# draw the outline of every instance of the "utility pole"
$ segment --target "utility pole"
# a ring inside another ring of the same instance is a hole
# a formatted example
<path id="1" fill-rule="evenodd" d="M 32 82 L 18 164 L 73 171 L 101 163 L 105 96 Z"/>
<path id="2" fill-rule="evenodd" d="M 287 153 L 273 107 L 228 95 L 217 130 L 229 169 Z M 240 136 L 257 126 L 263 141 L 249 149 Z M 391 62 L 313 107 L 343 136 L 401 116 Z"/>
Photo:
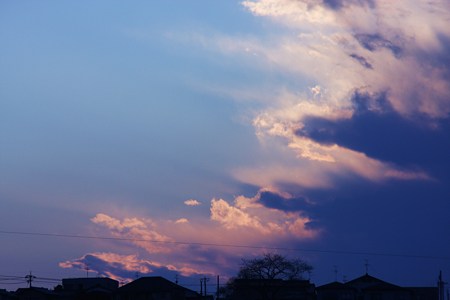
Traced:
<path id="1" fill-rule="evenodd" d="M 445 285 L 447 283 L 442 280 L 442 271 L 440 271 L 438 279 L 438 288 L 439 300 L 445 300 Z M 448 295 L 448 290 L 447 293 Z"/>
<path id="2" fill-rule="evenodd" d="M 219 275 L 217 275 L 217 288 L 216 295 L 216 299 L 219 299 L 219 291 L 220 293 L 219 286 L 220 286 L 219 281 Z"/>
<path id="3" fill-rule="evenodd" d="M 200 294 L 206 296 L 207 291 L 206 284 L 208 280 L 209 282 L 209 278 L 205 277 L 201 278 L 200 281 L 201 289 Z M 204 290 L 204 292 L 202 291 Z M 203 288 L 204 286 L 204 289 Z"/>
<path id="4" fill-rule="evenodd" d="M 205 297 L 207 294 L 207 290 L 206 285 L 207 281 L 209 281 L 209 278 L 204 277 L 204 293 Z"/>
<path id="5" fill-rule="evenodd" d="M 26 280 L 27 278 L 27 282 L 29 286 L 30 289 L 32 286 L 32 282 L 34 278 L 35 278 L 37 277 L 33 276 L 31 271 L 30 270 L 30 274 L 25 276 Z"/>

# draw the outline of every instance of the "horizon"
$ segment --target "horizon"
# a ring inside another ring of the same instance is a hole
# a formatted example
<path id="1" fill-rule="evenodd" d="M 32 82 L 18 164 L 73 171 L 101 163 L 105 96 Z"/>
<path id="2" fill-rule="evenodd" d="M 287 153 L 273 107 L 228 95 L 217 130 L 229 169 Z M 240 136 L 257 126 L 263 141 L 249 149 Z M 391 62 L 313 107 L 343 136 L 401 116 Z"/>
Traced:
<path id="1" fill-rule="evenodd" d="M 45 278 L 71 278 L 87 271 L 124 282 L 138 274 L 196 281 L 203 276 L 233 277 L 241 260 L 270 251 L 307 260 L 314 268 L 310 281 L 324 284 L 338 279 L 355 278 L 365 273 L 400 286 L 434 286 L 441 270 L 444 278 L 450 278 L 450 54 L 449 1 L 319 0 L 184 1 L 123 3 L 118 0 L 1 2 L 0 11 L 0 106 L 0 276 L 25 276 L 31 272 Z M 0 288 L 8 288 L 7 282 L 0 280 Z"/>
<path id="2" fill-rule="evenodd" d="M 22 277 L 13 275 L 11 276 L 0 275 L 0 281 L 16 281 L 5 285 L 11 286 L 12 285 L 17 287 L 13 289 L 2 287 L 0 289 L 13 292 L 19 289 L 26 288 L 43 288 L 51 290 L 55 289 L 63 284 L 63 280 L 72 279 L 93 279 L 104 278 L 111 279 L 117 282 L 119 288 L 141 278 L 156 277 L 161 277 L 176 284 L 194 291 L 197 291 L 197 287 L 201 292 L 205 284 L 203 280 L 208 279 L 206 284 L 207 290 L 214 291 L 207 294 L 214 294 L 217 287 L 218 286 L 223 287 L 227 285 L 229 278 L 224 281 L 219 275 L 213 276 L 200 276 L 197 278 L 179 276 L 176 274 L 175 278 L 172 280 L 161 275 L 153 274 L 141 276 L 141 274 L 136 273 L 135 278 L 130 279 L 127 281 L 119 281 L 106 276 L 97 275 L 90 273 L 91 270 L 87 269 L 84 277 L 68 277 L 59 279 L 36 276 L 31 272 L 25 276 Z M 369 273 L 368 262 L 366 260 L 365 265 L 366 270 L 360 275 L 350 278 L 344 275 L 341 281 L 338 277 L 338 269 L 334 268 L 335 280 L 320 284 L 316 284 L 310 277 L 311 273 L 308 272 L 308 276 L 302 276 L 299 278 L 292 280 L 301 280 L 309 282 L 315 286 L 315 288 L 337 282 L 346 283 L 367 276 L 404 288 L 421 287 L 431 287 L 438 288 L 439 284 L 439 280 L 443 280 L 445 286 L 445 279 L 440 271 L 436 285 L 420 285 L 416 286 L 410 285 L 399 285 L 382 279 Z M 200 282 L 195 283 L 191 280 L 196 280 Z M 25 286 L 17 286 L 20 284 L 27 285 Z"/>

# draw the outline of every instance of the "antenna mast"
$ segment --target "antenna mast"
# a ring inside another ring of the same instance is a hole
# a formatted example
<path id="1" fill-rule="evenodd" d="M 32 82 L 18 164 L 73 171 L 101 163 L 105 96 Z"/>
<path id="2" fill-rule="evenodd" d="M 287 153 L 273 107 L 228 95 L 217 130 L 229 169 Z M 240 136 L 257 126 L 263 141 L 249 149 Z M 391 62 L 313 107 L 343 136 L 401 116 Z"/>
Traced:
<path id="1" fill-rule="evenodd" d="M 369 264 L 368 259 L 365 259 L 365 272 L 367 276 L 368 274 L 369 268 Z"/>
<path id="2" fill-rule="evenodd" d="M 25 276 L 26 280 L 27 278 L 27 282 L 29 286 L 30 289 L 32 286 L 32 282 L 34 278 L 35 278 L 37 277 L 33 276 L 31 271 L 30 270 L 30 274 Z"/>

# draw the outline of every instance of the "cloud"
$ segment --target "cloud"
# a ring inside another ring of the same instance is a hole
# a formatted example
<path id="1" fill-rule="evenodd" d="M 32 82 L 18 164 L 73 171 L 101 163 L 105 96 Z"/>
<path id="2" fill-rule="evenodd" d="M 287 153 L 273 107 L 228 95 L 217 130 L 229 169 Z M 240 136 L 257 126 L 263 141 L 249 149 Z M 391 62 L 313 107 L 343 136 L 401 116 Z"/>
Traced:
<path id="1" fill-rule="evenodd" d="M 241 227 L 247 227 L 256 229 L 264 233 L 269 232 L 263 226 L 260 221 L 257 217 L 253 217 L 244 211 L 240 209 L 230 205 L 222 199 L 213 199 L 211 207 L 211 219 L 219 222 L 224 225 L 225 228 L 229 229 L 233 229 Z"/>
<path id="2" fill-rule="evenodd" d="M 339 120 L 329 120 L 325 118 L 315 117 L 305 118 L 304 127 L 295 134 L 305 136 L 319 143 L 328 145 L 335 144 L 361 152 L 365 153 L 369 156 L 379 160 L 394 162 L 401 165 L 412 166 L 422 166 L 434 173 L 430 155 L 432 151 L 434 159 L 444 162 L 446 157 L 445 153 L 450 151 L 449 143 L 445 137 L 449 129 L 450 119 L 442 120 L 437 123 L 435 128 L 421 125 L 406 119 L 394 111 L 383 95 L 378 95 L 377 99 L 368 100 L 369 95 L 359 94 L 353 98 L 355 111 L 351 118 Z M 382 142 L 373 137 L 382 137 Z"/>
<path id="3" fill-rule="evenodd" d="M 106 252 L 97 252 L 87 254 L 79 258 L 59 263 L 60 268 L 72 268 L 84 270 L 87 268 L 91 272 L 97 273 L 97 276 L 105 276 L 117 280 L 122 283 L 126 283 L 132 281 L 137 277 L 146 276 L 155 276 L 155 274 L 169 278 L 173 278 L 177 275 L 186 276 L 191 276 L 194 274 L 199 274 L 195 270 L 184 267 L 178 268 L 173 265 L 163 265 L 149 260 L 140 258 L 136 254 L 128 255 L 121 255 L 116 253 Z"/>
<path id="4" fill-rule="evenodd" d="M 218 222 L 225 228 L 231 230 L 255 230 L 260 233 L 266 235 L 282 237 L 290 236 L 299 239 L 308 239 L 318 237 L 320 230 L 307 229 L 307 224 L 312 220 L 303 214 L 304 209 L 299 207 L 295 209 L 288 208 L 288 201 L 297 202 L 299 198 L 286 198 L 279 194 L 265 190 L 261 190 L 256 196 L 251 198 L 240 196 L 235 198 L 234 204 L 230 204 L 222 199 L 213 199 L 211 203 L 211 220 Z"/>
<path id="5" fill-rule="evenodd" d="M 369 181 L 378 182 L 395 179 L 400 180 L 426 180 L 431 177 L 425 171 L 399 166 L 393 162 L 385 161 L 369 156 L 360 149 L 354 149 L 337 141 L 315 139 L 309 132 L 313 132 L 320 136 L 325 134 L 324 130 L 332 130 L 333 126 L 321 127 L 319 122 L 311 122 L 311 120 L 322 120 L 331 124 L 338 124 L 347 120 L 351 120 L 355 114 L 355 103 L 351 100 L 345 108 L 340 109 L 335 105 L 312 100 L 302 100 L 294 96 L 284 93 L 279 101 L 283 105 L 278 108 L 267 109 L 254 119 L 254 125 L 258 136 L 264 145 L 280 144 L 286 147 L 285 149 L 271 146 L 273 157 L 271 162 L 263 162 L 257 167 L 246 166 L 235 169 L 234 174 L 241 181 L 262 187 L 271 186 L 279 186 L 283 183 L 295 184 L 305 188 L 328 188 L 333 186 L 344 177 L 357 176 Z M 365 97 L 371 101 L 371 107 L 376 108 L 375 97 Z M 316 86 L 315 93 L 320 95 L 323 91 Z M 284 150 L 289 149 L 292 155 Z M 355 94 L 351 99 L 355 99 Z"/>
<path id="6" fill-rule="evenodd" d="M 167 252 L 171 250 L 158 242 L 169 242 L 173 240 L 157 231 L 157 224 L 149 219 L 126 218 L 122 221 L 102 213 L 100 213 L 90 220 L 94 223 L 101 225 L 109 229 L 112 234 L 117 237 L 128 239 L 134 244 L 145 249 L 150 253 Z"/>
<path id="7" fill-rule="evenodd" d="M 269 46 L 262 43 L 254 43 L 254 48 L 262 59 L 276 64 L 279 68 L 307 76 L 337 96 L 337 100 L 346 106 L 345 98 L 352 94 L 354 90 L 364 88 L 370 93 L 389 91 L 389 100 L 397 111 L 406 117 L 422 114 L 435 118 L 446 118 L 450 111 L 450 83 L 445 79 L 449 66 L 438 67 L 428 63 L 428 59 L 440 54 L 448 56 L 448 45 L 445 41 L 450 37 L 450 31 L 447 27 L 449 7 L 447 1 L 420 2 L 400 1 L 390 2 L 381 0 L 367 1 L 323 1 L 306 0 L 300 1 L 278 0 L 262 0 L 258 1 L 244 1 L 242 5 L 255 15 L 269 17 L 274 21 L 297 29 L 298 36 L 287 34 L 271 41 Z"/>
<path id="8" fill-rule="evenodd" d="M 189 221 L 189 220 L 185 218 L 181 218 L 175 221 L 176 224 L 181 224 L 188 223 Z"/>
<path id="9" fill-rule="evenodd" d="M 280 86 L 275 82 L 264 87 L 264 96 L 260 90 L 227 91 L 227 95 L 255 100 L 261 94 L 261 101 L 252 108 L 251 123 L 266 155 L 233 170 L 234 177 L 258 190 L 253 196 L 240 195 L 230 199 L 216 198 L 211 200 L 209 215 L 188 219 L 183 216 L 173 216 L 173 220 L 141 218 L 130 216 L 121 220 L 103 213 L 97 214 L 91 221 L 122 241 L 111 241 L 109 256 L 100 251 L 63 263 L 63 267 L 79 267 L 87 259 L 96 260 L 98 267 L 119 274 L 132 268 L 132 262 L 143 261 L 142 265 L 153 271 L 177 270 L 186 274 L 215 274 L 217 270 L 230 271 L 230 263 L 259 249 L 297 245 L 319 239 L 326 229 L 313 213 L 322 203 L 312 195 L 318 190 L 331 194 L 339 191 L 339 184 L 347 188 L 356 182 L 372 187 L 387 181 L 426 181 L 434 178 L 428 168 L 427 157 L 431 148 L 439 148 L 439 141 L 445 140 L 450 110 L 450 33 L 448 22 L 450 7 L 446 1 L 324 0 L 254 0 L 241 3 L 255 17 L 265 17 L 276 29 L 265 37 L 232 37 L 220 35 L 206 38 L 200 34 L 185 35 L 201 45 L 228 55 L 238 55 L 249 67 L 282 75 L 291 83 Z M 201 205 L 199 201 L 190 198 L 183 203 L 188 206 Z M 446 157 L 447 142 L 439 157 Z M 420 146 L 422 150 L 412 154 Z"/>
<path id="10" fill-rule="evenodd" d="M 189 200 L 184 201 L 184 204 L 188 206 L 195 206 L 202 205 L 200 204 L 202 203 L 197 200 L 193 199 L 189 199 Z"/>
<path id="11" fill-rule="evenodd" d="M 410 124 L 410 130 L 423 126 L 433 128 L 450 115 L 450 64 L 450 30 L 447 26 L 450 8 L 446 1 L 421 2 L 372 0 L 368 1 L 336 0 L 330 1 L 308 0 L 256 0 L 242 2 L 243 6 L 255 16 L 267 18 L 275 24 L 286 27 L 286 31 L 279 30 L 265 39 L 235 39 L 235 47 L 220 48 L 233 54 L 240 54 L 243 49 L 251 49 L 259 65 L 267 65 L 283 74 L 310 83 L 309 90 L 300 84 L 296 88 L 300 91 L 285 87 L 274 89 L 271 102 L 263 101 L 264 107 L 257 112 L 253 119 L 253 125 L 262 144 L 272 152 L 272 157 L 254 166 L 242 166 L 233 170 L 236 178 L 246 183 L 262 187 L 295 184 L 302 188 L 315 188 L 334 187 L 341 179 L 359 177 L 376 183 L 391 180 L 428 180 L 433 177 L 418 165 L 403 165 L 388 157 L 377 156 L 369 149 L 330 139 L 326 141 L 314 137 L 326 134 L 319 123 L 310 120 L 322 120 L 322 123 L 355 125 L 354 120 L 374 115 L 361 115 L 355 102 L 355 98 L 364 98 L 367 108 L 384 120 L 384 115 L 394 115 Z M 378 142 L 382 135 L 371 135 L 367 132 L 368 138 Z M 356 127 L 339 128 L 341 134 L 346 130 L 352 133 Z M 390 109 L 386 112 L 380 105 L 380 97 Z M 315 136 L 303 133 L 307 131 L 314 132 Z M 229 37 L 226 44 L 233 44 Z M 334 130 L 329 125 L 326 130 Z"/>
<path id="12" fill-rule="evenodd" d="M 198 218 L 191 220 L 180 218 L 174 221 L 165 219 L 153 219 L 138 217 L 115 218 L 104 213 L 99 213 L 91 219 L 93 225 L 101 227 L 118 239 L 109 239 L 109 252 L 93 252 L 76 259 L 69 260 L 60 263 L 60 267 L 84 269 L 86 266 L 102 275 L 124 281 L 134 278 L 136 272 L 161 276 L 178 273 L 188 277 L 197 274 L 214 274 L 220 273 L 231 276 L 238 266 L 230 265 L 230 261 L 239 261 L 240 257 L 254 253 L 257 248 L 278 247 L 296 242 L 309 241 L 319 237 L 321 228 L 311 228 L 312 219 L 307 216 L 308 201 L 300 197 L 293 197 L 288 194 L 269 189 L 260 190 L 254 197 L 236 196 L 232 204 L 222 199 L 212 199 L 209 218 Z"/>

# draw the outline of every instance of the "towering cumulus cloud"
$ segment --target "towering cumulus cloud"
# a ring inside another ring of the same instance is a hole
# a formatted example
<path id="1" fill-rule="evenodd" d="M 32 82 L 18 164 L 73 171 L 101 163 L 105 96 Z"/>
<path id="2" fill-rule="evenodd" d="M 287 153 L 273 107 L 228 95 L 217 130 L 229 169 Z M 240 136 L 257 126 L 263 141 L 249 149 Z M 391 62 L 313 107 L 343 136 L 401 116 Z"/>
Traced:
<path id="1" fill-rule="evenodd" d="M 281 35 L 270 42 L 252 42 L 247 45 L 262 61 L 278 67 L 281 71 L 303 79 L 311 84 L 309 89 L 299 93 L 286 88 L 274 98 L 271 104 L 260 112 L 253 120 L 259 138 L 273 142 L 281 140 L 298 157 L 283 166 L 278 162 L 259 168 L 242 168 L 236 171 L 236 176 L 243 181 L 260 186 L 288 183 L 306 187 L 321 187 L 333 185 L 334 177 L 345 175 L 357 176 L 370 181 L 425 179 L 432 177 L 427 172 L 399 165 L 382 157 L 377 157 L 342 142 L 333 131 L 334 126 L 365 116 L 380 118 L 389 113 L 405 121 L 432 128 L 437 127 L 440 120 L 448 117 L 450 110 L 450 50 L 450 31 L 448 26 L 450 5 L 447 1 L 387 1 L 381 0 L 363 1 L 341 0 L 260 0 L 241 3 L 254 15 L 265 17 L 288 28 L 286 35 Z M 355 130 L 349 127 L 341 128 L 347 130 Z M 382 140 L 378 135 L 372 138 Z"/>
<path id="2" fill-rule="evenodd" d="M 126 216 L 122 219 L 101 212 L 91 219 L 94 224 L 120 240 L 121 247 L 91 253 L 74 260 L 61 263 L 63 267 L 98 266 L 106 275 L 129 279 L 132 272 L 176 272 L 187 276 L 199 274 L 233 273 L 239 257 L 268 249 L 291 249 L 313 243 L 333 229 L 336 236 L 347 230 L 365 231 L 354 224 L 339 229 L 331 228 L 321 213 L 329 202 L 321 198 L 336 200 L 340 183 L 349 188 L 348 196 L 359 183 L 376 188 L 391 181 L 406 184 L 410 181 L 420 181 L 424 184 L 437 183 L 436 173 L 424 157 L 429 155 L 427 142 L 438 146 L 443 139 L 442 128 L 447 126 L 450 109 L 450 2 L 446 0 L 253 0 L 240 3 L 252 16 L 268 22 L 276 29 L 261 37 L 224 37 L 200 38 L 202 46 L 218 49 L 225 55 L 242 55 L 247 67 L 282 75 L 282 80 L 269 80 L 263 88 L 268 92 L 261 96 L 261 88 L 235 91 L 234 95 L 254 99 L 264 98 L 253 107 L 250 120 L 261 143 L 256 145 L 269 151 L 255 151 L 254 159 L 233 168 L 232 175 L 239 181 L 235 189 L 246 189 L 229 201 L 224 194 L 211 200 L 208 212 L 206 200 L 189 199 L 179 204 L 189 213 L 183 214 L 178 208 L 170 212 L 170 221 L 163 216 L 158 219 Z M 360 214 L 345 215 L 345 209 L 335 209 L 333 217 L 340 219 L 332 224 L 344 223 Z M 353 207 L 368 195 L 364 194 L 345 207 Z M 358 238 L 367 236 L 366 232 L 358 232 Z M 398 221 L 397 214 L 389 227 Z M 449 155 L 442 150 L 441 158 Z M 376 226 L 383 222 L 376 218 Z M 388 209 L 382 208 L 383 217 Z M 410 148 L 417 148 L 417 155 Z M 193 39 L 198 42 L 199 33 Z"/>

